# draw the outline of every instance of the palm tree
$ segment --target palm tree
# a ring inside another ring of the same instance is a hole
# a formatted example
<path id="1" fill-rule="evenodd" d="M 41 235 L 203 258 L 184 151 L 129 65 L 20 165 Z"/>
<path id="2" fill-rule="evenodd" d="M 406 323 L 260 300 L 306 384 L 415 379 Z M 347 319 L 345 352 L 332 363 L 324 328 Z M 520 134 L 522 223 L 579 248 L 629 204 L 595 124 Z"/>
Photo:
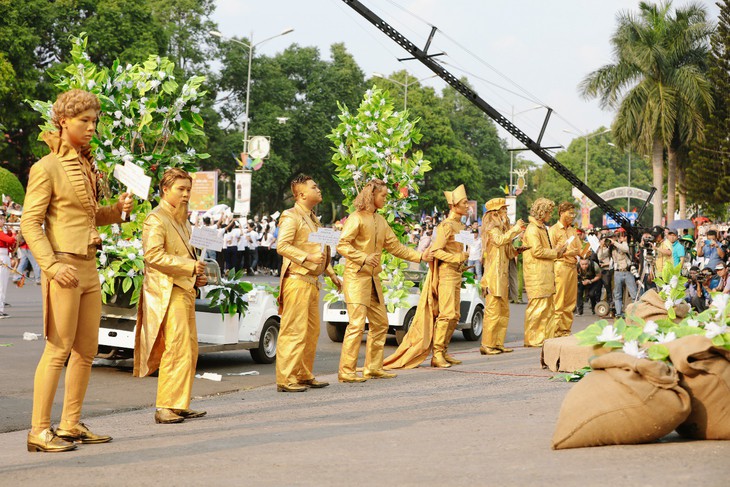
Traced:
<path id="1" fill-rule="evenodd" d="M 653 220 L 655 225 L 661 223 L 664 175 L 664 151 L 668 153 L 668 198 L 667 213 L 669 222 L 674 217 L 677 151 L 692 141 L 703 139 L 704 115 L 712 108 L 711 88 L 705 74 L 712 24 L 707 21 L 707 12 L 702 4 L 691 4 L 672 13 L 672 1 L 655 4 L 641 1 L 638 13 L 620 12 L 617 17 L 618 27 L 611 40 L 614 47 L 615 63 L 606 65 L 590 73 L 581 83 L 579 88 L 585 98 L 600 97 L 602 107 L 617 110 L 612 129 L 617 145 L 651 155 L 653 174 L 653 186 L 657 188 L 653 204 Z"/>

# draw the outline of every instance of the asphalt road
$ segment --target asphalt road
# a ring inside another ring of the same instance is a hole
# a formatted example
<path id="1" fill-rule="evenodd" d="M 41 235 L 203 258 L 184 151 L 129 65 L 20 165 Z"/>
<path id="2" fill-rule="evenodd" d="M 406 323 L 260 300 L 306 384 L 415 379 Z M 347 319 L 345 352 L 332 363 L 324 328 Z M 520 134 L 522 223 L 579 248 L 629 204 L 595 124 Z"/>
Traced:
<path id="1" fill-rule="evenodd" d="M 33 376 L 44 345 L 42 338 L 32 341 L 23 340 L 24 332 L 42 334 L 42 313 L 40 287 L 31 283 L 20 289 L 10 285 L 6 301 L 12 305 L 6 310 L 12 317 L 0 321 L 0 415 L 0 433 L 29 428 L 32 405 Z M 114 366 L 94 366 L 84 405 L 84 417 L 88 418 L 118 412 L 152 407 L 155 399 L 157 379 L 153 377 L 141 378 L 132 377 L 132 362 L 126 361 Z M 264 386 L 273 388 L 275 383 L 274 365 L 255 364 L 248 351 L 227 351 L 200 355 L 196 373 L 213 372 L 224 376 L 220 382 L 196 378 L 193 389 L 194 398 L 211 397 Z M 337 371 L 341 344 L 331 342 L 322 326 L 319 340 L 315 369 L 317 375 L 333 374 Z M 507 342 L 517 346 L 522 344 L 525 306 L 512 304 Z M 450 350 L 457 352 L 478 349 L 479 343 L 466 341 L 460 332 L 455 332 Z M 57 424 L 61 412 L 63 375 L 54 406 L 52 421 Z M 579 329 L 592 322 L 590 317 L 578 317 L 574 328 Z M 397 346 L 393 336 L 386 342 L 386 355 Z M 235 376 L 226 374 L 257 370 L 258 376 Z M 276 279 L 255 276 L 253 280 L 275 284 Z M 360 366 L 364 356 L 364 343 L 361 349 Z"/>

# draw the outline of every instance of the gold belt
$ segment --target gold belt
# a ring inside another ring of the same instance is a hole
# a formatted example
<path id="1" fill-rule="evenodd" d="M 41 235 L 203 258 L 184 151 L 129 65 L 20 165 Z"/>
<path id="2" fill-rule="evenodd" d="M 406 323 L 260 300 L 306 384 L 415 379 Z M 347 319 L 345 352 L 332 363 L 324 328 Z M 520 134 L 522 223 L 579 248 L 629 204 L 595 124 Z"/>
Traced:
<path id="1" fill-rule="evenodd" d="M 73 257 L 78 259 L 85 260 L 91 260 L 96 258 L 96 254 L 98 249 L 95 245 L 89 245 L 87 249 L 87 254 L 79 254 L 63 252 L 55 252 L 56 255 L 64 255 Z"/>
<path id="2" fill-rule="evenodd" d="M 283 277 L 297 280 L 301 280 L 317 286 L 319 290 L 320 282 L 318 278 L 313 276 L 293 273 L 288 273 Z"/>

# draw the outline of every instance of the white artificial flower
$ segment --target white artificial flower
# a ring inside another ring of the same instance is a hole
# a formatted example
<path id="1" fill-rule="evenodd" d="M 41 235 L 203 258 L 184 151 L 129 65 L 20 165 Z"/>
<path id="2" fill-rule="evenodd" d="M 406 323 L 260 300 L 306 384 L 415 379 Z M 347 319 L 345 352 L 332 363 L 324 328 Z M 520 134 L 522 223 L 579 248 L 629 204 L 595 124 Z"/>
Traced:
<path id="1" fill-rule="evenodd" d="M 99 257 L 99 261 L 102 266 L 106 265 L 107 261 L 107 257 L 105 253 L 101 253 Z"/>
<path id="2" fill-rule="evenodd" d="M 392 153 L 390 149 L 391 148 L 386 148 L 384 152 L 384 153 L 386 156 L 390 156 Z"/>
<path id="3" fill-rule="evenodd" d="M 100 273 L 99 276 L 98 274 L 100 284 L 103 284 L 105 280 L 105 279 L 104 275 Z"/>
<path id="4" fill-rule="evenodd" d="M 182 119 L 181 115 L 179 113 L 174 117 L 174 121 L 176 122 L 180 122 Z"/>
<path id="5" fill-rule="evenodd" d="M 119 234 L 120 232 L 120 225 L 115 223 L 111 225 L 112 234 Z"/>
<path id="6" fill-rule="evenodd" d="M 658 329 L 658 325 L 655 321 L 651 320 L 648 320 L 645 325 L 642 332 L 653 336 L 657 334 Z"/>
<path id="7" fill-rule="evenodd" d="M 96 87 L 96 82 L 93 80 L 89 80 L 87 83 L 87 87 L 90 91 L 95 85 Z"/>
<path id="8" fill-rule="evenodd" d="M 131 118 L 127 117 L 125 117 L 124 122 L 124 124 L 128 127 L 133 125 L 133 120 Z"/>
<path id="9" fill-rule="evenodd" d="M 687 321 L 687 325 L 695 328 L 699 327 L 699 321 L 695 319 L 688 319 Z"/>
<path id="10" fill-rule="evenodd" d="M 727 325 L 721 325 L 721 326 L 714 322 L 709 322 L 705 327 L 705 334 L 707 338 L 713 338 L 722 334 L 726 333 L 728 329 Z"/>
<path id="11" fill-rule="evenodd" d="M 191 106 L 190 110 L 194 113 L 198 113 L 200 112 L 200 108 L 197 106 Z"/>
<path id="12" fill-rule="evenodd" d="M 134 269 L 131 269 L 127 272 L 127 276 L 130 277 L 134 277 L 136 275 L 136 271 L 135 273 Z"/>
<path id="13" fill-rule="evenodd" d="M 113 141 L 110 139 L 108 139 L 103 142 L 103 145 L 108 147 L 112 145 Z"/>
<path id="14" fill-rule="evenodd" d="M 677 338 L 675 333 L 670 331 L 666 334 L 660 333 L 656 336 L 657 342 L 662 343 L 667 343 L 676 340 Z"/>
<path id="15" fill-rule="evenodd" d="M 112 125 L 116 128 L 120 126 L 121 125 L 121 121 L 117 120 L 115 120 Z"/>
<path id="16" fill-rule="evenodd" d="M 670 288 L 676 288 L 678 285 L 678 280 L 679 280 L 678 276 L 675 275 L 671 277 L 669 285 L 672 287 Z"/>
<path id="17" fill-rule="evenodd" d="M 129 260 L 133 260 L 138 256 L 135 253 L 131 252 L 132 253 L 128 253 L 127 256 Z"/>
<path id="18" fill-rule="evenodd" d="M 157 89 L 161 83 L 159 80 L 152 80 L 150 83 L 150 88 L 153 90 Z"/>
<path id="19" fill-rule="evenodd" d="M 602 330 L 601 334 L 596 337 L 597 340 L 601 342 L 618 341 L 622 339 L 621 335 L 617 334 L 612 325 L 608 325 Z"/>
<path id="20" fill-rule="evenodd" d="M 109 269 L 107 272 L 107 276 L 111 278 L 112 276 L 113 278 L 115 273 L 114 270 L 110 269 Z"/>
<path id="21" fill-rule="evenodd" d="M 380 117 L 380 113 L 379 111 L 375 111 L 374 116 L 374 118 L 378 118 Z"/>
<path id="22" fill-rule="evenodd" d="M 711 306 L 716 308 L 720 310 L 720 311 L 724 311 L 727 306 L 729 297 L 730 299 L 730 294 L 720 294 L 713 296 L 713 300 Z"/>
<path id="23" fill-rule="evenodd" d="M 670 294 L 672 289 L 670 286 L 671 285 L 664 285 L 661 289 L 660 293 L 665 294 L 663 295 L 668 295 Z"/>
<path id="24" fill-rule="evenodd" d="M 79 63 L 77 66 L 77 69 L 81 72 L 82 72 L 86 69 L 85 68 L 84 64 Z"/>
<path id="25" fill-rule="evenodd" d="M 164 79 L 166 76 L 166 72 L 164 71 L 160 71 L 158 72 L 158 76 L 160 79 Z"/>
<path id="26" fill-rule="evenodd" d="M 362 172 L 358 170 L 353 172 L 352 176 L 355 181 L 359 181 L 362 177 Z"/>
<path id="27" fill-rule="evenodd" d="M 670 298 L 668 298 L 665 302 L 664 306 L 666 310 L 672 309 L 674 305 L 674 301 Z"/>
<path id="28" fill-rule="evenodd" d="M 395 130 L 391 127 L 386 130 L 387 135 L 392 135 L 394 131 Z"/>
<path id="29" fill-rule="evenodd" d="M 624 344 L 622 351 L 627 354 L 633 356 L 637 358 L 646 358 L 647 356 L 646 351 L 640 348 L 638 342 L 633 340 Z"/>
<path id="30" fill-rule="evenodd" d="M 189 156 L 193 156 L 197 153 L 196 152 L 194 148 L 189 148 L 186 152 Z"/>
<path id="31" fill-rule="evenodd" d="M 346 157 L 347 155 L 347 149 L 345 145 L 344 144 L 340 144 L 338 148 L 338 150 L 343 157 Z M 346 166 L 349 168 L 351 165 Z M 351 166 L 354 168 L 354 165 Z"/>
<path id="32" fill-rule="evenodd" d="M 132 154 L 127 154 L 123 156 L 122 159 L 125 163 L 130 163 L 134 161 L 134 158 Z"/>

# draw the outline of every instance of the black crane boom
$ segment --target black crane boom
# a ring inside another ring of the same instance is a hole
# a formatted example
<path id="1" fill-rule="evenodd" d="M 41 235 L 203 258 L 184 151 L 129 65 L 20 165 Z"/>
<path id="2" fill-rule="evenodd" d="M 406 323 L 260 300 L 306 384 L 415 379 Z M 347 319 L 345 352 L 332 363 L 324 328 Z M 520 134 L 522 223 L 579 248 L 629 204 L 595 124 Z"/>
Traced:
<path id="1" fill-rule="evenodd" d="M 424 51 L 419 48 L 390 25 L 364 5 L 359 0 L 342 0 L 348 5 L 392 39 L 419 61 L 450 85 L 512 135 L 534 153 L 592 201 L 602 210 L 609 215 L 637 242 L 640 238 L 639 228 L 633 226 L 629 220 L 610 205 L 566 167 L 556 160 L 540 143 L 533 140 L 465 84 L 448 71 L 434 59 L 434 55 L 426 53 L 437 28 L 433 27 Z M 551 110 L 549 110 L 539 138 L 541 141 Z"/>

